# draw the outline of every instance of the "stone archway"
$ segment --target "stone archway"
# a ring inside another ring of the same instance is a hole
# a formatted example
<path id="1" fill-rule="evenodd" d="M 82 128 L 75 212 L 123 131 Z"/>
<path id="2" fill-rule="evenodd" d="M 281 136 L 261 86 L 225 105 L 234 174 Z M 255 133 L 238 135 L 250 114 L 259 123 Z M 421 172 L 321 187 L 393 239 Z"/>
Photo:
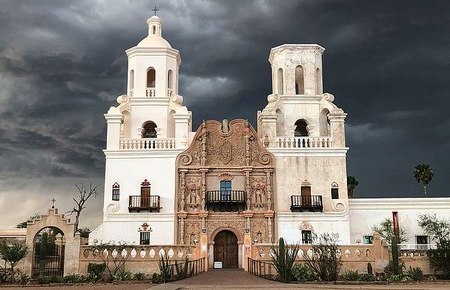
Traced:
<path id="1" fill-rule="evenodd" d="M 75 273 L 78 273 L 79 265 L 80 239 L 79 233 L 74 234 L 75 232 L 75 224 L 63 215 L 58 213 L 58 209 L 53 207 L 48 210 L 47 214 L 41 215 L 27 222 L 27 232 L 26 241 L 29 251 L 24 262 L 24 272 L 29 275 L 32 276 L 33 261 L 36 255 L 36 238 L 43 229 L 48 228 L 58 229 L 64 237 L 58 243 L 64 246 L 64 251 L 60 254 L 64 256 L 64 263 L 61 271 L 63 276 Z"/>
<path id="2" fill-rule="evenodd" d="M 238 239 L 236 235 L 232 231 L 228 230 L 222 230 L 215 235 L 214 240 L 214 262 L 222 262 L 222 268 L 238 268 L 239 255 L 238 246 Z"/>

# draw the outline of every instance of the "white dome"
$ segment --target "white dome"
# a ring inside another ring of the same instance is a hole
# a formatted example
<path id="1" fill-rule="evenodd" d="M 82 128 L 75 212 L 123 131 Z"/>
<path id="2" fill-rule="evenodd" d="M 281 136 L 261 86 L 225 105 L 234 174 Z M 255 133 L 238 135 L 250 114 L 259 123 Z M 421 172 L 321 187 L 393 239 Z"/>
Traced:
<path id="1" fill-rule="evenodd" d="M 148 36 L 142 40 L 137 44 L 137 47 L 147 47 L 166 48 L 172 48 L 170 44 L 163 38 L 159 36 L 155 35 L 152 35 Z"/>

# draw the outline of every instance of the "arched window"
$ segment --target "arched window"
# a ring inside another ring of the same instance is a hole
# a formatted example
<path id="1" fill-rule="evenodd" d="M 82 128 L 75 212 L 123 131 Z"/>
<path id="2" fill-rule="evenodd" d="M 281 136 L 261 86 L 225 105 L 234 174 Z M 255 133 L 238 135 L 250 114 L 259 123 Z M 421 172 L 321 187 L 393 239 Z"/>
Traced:
<path id="1" fill-rule="evenodd" d="M 295 68 L 295 92 L 297 95 L 300 94 L 304 94 L 304 71 L 302 66 L 300 65 Z"/>
<path id="2" fill-rule="evenodd" d="M 132 70 L 130 71 L 129 82 L 129 86 L 130 90 L 133 90 L 134 88 L 134 70 Z"/>
<path id="3" fill-rule="evenodd" d="M 277 119 L 276 128 L 276 132 L 277 136 L 285 136 L 284 127 L 284 116 L 281 110 L 279 109 L 276 110 Z"/>
<path id="4" fill-rule="evenodd" d="M 322 110 L 319 117 L 319 122 L 320 136 L 328 136 L 329 134 L 329 127 L 330 125 L 328 117 L 329 111 L 329 110 L 325 108 L 325 109 Z"/>
<path id="5" fill-rule="evenodd" d="M 295 122 L 296 129 L 295 127 L 294 135 L 295 137 L 308 136 L 307 124 L 305 120 L 304 119 L 300 119 Z"/>
<path id="6" fill-rule="evenodd" d="M 154 88 L 155 86 L 156 73 L 154 68 L 149 68 L 147 72 L 147 87 L 150 88 Z"/>
<path id="7" fill-rule="evenodd" d="M 156 34 L 156 26 L 152 26 L 152 34 Z"/>
<path id="8" fill-rule="evenodd" d="M 115 201 L 119 201 L 120 197 L 120 185 L 116 182 L 115 182 L 112 187 L 112 200 Z"/>
<path id="9" fill-rule="evenodd" d="M 283 72 L 282 68 L 279 68 L 277 72 L 277 92 L 279 95 L 283 95 L 284 94 L 283 87 Z"/>
<path id="10" fill-rule="evenodd" d="M 339 195 L 338 184 L 335 182 L 333 182 L 331 186 L 331 195 L 332 199 L 339 199 Z"/>
<path id="11" fill-rule="evenodd" d="M 318 95 L 323 93 L 322 82 L 321 70 L 318 67 L 316 70 L 316 94 L 318 94 Z"/>
<path id="12" fill-rule="evenodd" d="M 170 70 L 168 72 L 168 89 L 173 89 L 173 72 L 174 71 Z"/>
<path id="13" fill-rule="evenodd" d="M 142 138 L 157 138 L 157 134 L 156 130 L 157 126 L 154 121 L 148 121 L 144 123 L 143 128 L 142 134 Z"/>

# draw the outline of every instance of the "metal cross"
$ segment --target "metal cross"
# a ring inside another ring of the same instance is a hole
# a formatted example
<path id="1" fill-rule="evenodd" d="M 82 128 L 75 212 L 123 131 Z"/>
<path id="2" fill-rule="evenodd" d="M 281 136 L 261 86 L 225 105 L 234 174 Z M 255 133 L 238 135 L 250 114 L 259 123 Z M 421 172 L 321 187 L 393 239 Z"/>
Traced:
<path id="1" fill-rule="evenodd" d="M 56 200 L 54 198 L 50 201 L 52 201 L 52 208 L 54 208 L 55 202 Z"/>
<path id="2" fill-rule="evenodd" d="M 157 16 L 157 12 L 159 11 L 159 8 L 158 10 L 156 6 L 151 10 L 154 12 L 154 16 Z"/>

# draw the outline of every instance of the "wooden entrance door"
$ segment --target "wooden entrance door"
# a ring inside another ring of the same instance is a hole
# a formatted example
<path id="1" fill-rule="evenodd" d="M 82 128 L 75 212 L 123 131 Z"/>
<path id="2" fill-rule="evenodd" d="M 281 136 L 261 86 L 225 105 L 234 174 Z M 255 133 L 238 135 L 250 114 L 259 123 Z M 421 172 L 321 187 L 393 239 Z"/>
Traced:
<path id="1" fill-rule="evenodd" d="M 238 268 L 238 249 L 237 238 L 235 234 L 230 231 L 225 230 L 220 232 L 216 236 L 214 240 L 214 261 L 218 262 L 222 262 L 222 268 Z"/>

